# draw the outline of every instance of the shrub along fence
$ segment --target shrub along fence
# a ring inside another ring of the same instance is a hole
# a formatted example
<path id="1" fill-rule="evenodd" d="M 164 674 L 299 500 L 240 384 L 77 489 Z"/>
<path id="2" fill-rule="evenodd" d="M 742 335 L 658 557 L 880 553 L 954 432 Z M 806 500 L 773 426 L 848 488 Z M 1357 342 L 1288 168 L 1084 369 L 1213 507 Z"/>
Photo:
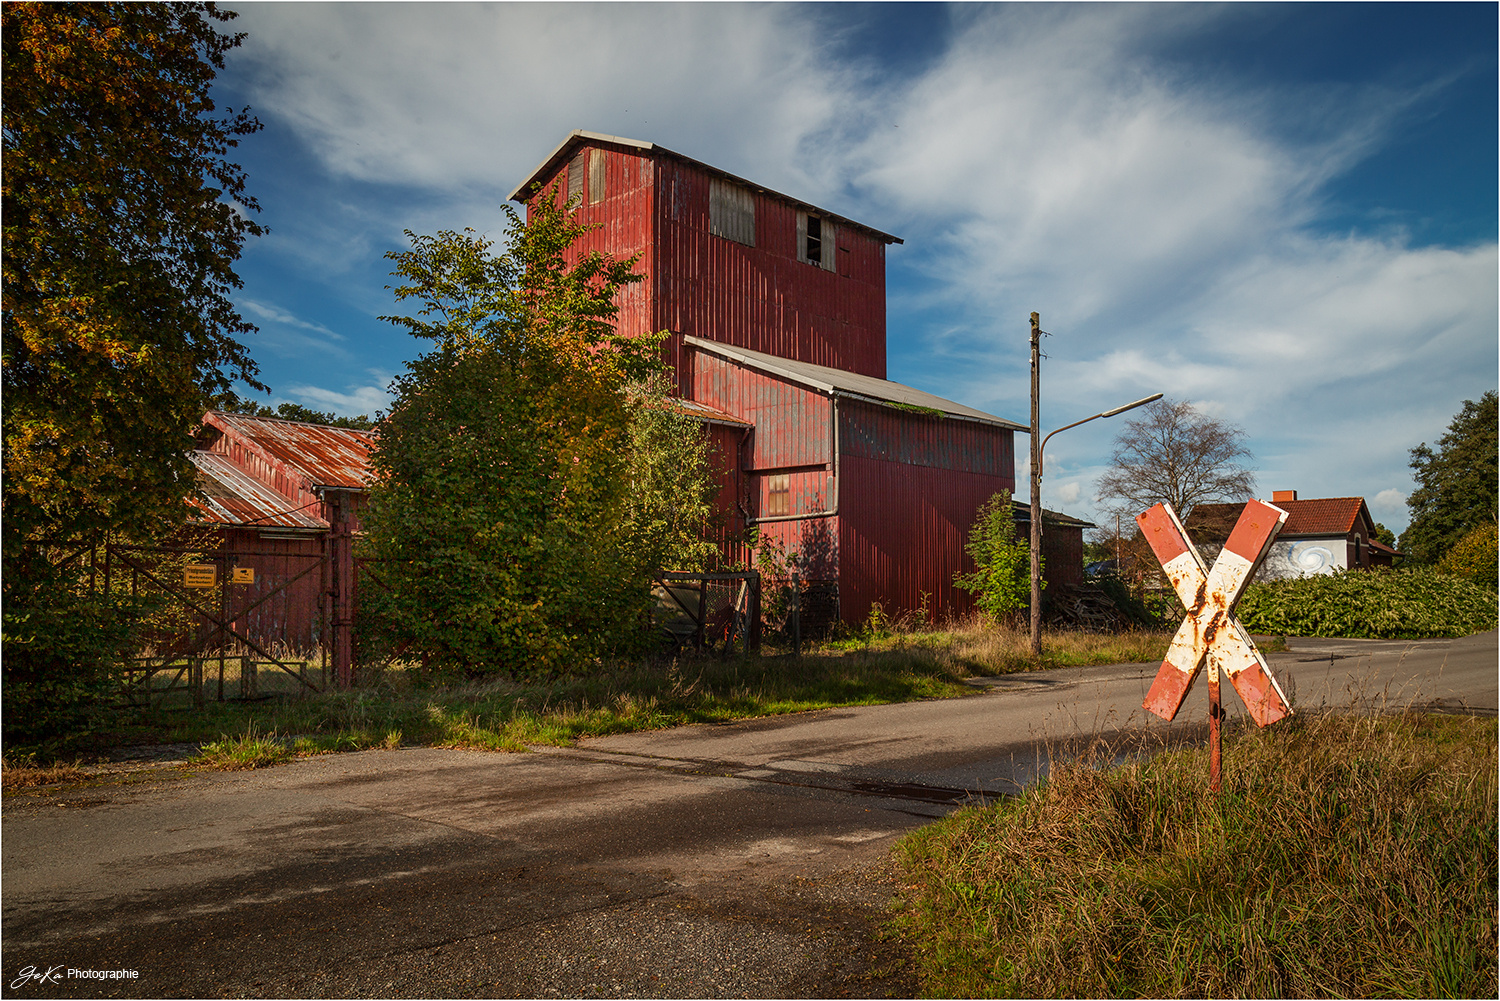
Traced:
<path id="1" fill-rule="evenodd" d="M 1401 639 L 1458 637 L 1497 628 L 1497 593 L 1431 567 L 1372 571 L 1359 570 L 1251 584 L 1236 610 L 1244 627 L 1254 633 L 1306 636 Z"/>

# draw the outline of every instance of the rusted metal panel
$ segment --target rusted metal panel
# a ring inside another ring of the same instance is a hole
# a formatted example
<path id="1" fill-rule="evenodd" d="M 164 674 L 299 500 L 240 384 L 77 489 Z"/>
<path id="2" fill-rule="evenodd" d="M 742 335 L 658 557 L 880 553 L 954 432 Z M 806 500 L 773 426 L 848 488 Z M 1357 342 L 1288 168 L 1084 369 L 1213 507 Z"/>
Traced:
<path id="1" fill-rule="evenodd" d="M 1013 477 L 912 465 L 857 456 L 842 456 L 839 463 L 839 575 L 842 610 L 845 621 L 861 621 L 877 599 L 888 612 L 914 610 L 922 607 L 924 591 L 930 618 L 966 614 L 973 606 L 969 594 L 953 586 L 953 574 L 966 569 L 963 544 L 979 507 L 997 491 L 1014 488 Z"/>
<path id="2" fill-rule="evenodd" d="M 199 512 L 195 520 L 213 524 L 327 531 L 329 523 L 318 516 L 316 499 L 300 503 L 272 489 L 233 463 L 228 456 L 196 449 L 190 457 L 199 471 L 199 493 L 189 501 Z"/>
<path id="3" fill-rule="evenodd" d="M 368 432 L 274 419 L 211 411 L 204 417 L 204 424 L 221 432 L 222 436 L 209 446 L 210 451 L 228 455 L 238 464 L 293 499 L 318 487 L 365 490 L 371 479 L 369 457 L 375 446 L 374 438 Z"/>

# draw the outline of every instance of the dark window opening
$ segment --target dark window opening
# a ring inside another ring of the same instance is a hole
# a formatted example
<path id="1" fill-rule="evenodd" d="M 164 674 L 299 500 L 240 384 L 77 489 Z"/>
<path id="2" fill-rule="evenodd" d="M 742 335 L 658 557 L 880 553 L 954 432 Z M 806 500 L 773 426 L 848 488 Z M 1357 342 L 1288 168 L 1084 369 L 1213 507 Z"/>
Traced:
<path id="1" fill-rule="evenodd" d="M 805 258 L 810 263 L 821 264 L 822 260 L 822 219 L 816 216 L 810 215 L 807 218 L 807 231 L 805 249 Z"/>

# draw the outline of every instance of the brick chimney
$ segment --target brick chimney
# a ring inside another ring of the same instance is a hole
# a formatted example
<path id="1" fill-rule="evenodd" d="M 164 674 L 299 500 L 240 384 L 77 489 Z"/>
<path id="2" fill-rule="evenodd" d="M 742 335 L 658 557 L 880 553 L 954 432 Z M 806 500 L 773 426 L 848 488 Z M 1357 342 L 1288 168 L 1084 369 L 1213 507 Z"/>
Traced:
<path id="1" fill-rule="evenodd" d="M 1273 503 L 1285 501 L 1297 501 L 1297 490 L 1278 490 L 1273 492 Z"/>

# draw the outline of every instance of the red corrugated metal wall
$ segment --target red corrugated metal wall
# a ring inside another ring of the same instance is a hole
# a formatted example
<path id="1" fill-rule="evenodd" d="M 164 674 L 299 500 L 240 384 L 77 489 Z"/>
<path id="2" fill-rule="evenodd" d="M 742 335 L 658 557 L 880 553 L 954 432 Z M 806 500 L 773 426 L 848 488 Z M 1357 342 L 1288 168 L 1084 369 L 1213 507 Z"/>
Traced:
<path id="1" fill-rule="evenodd" d="M 628 334 L 668 330 L 883 378 L 886 372 L 885 285 L 885 242 L 849 225 L 836 227 L 837 270 L 831 272 L 797 260 L 797 209 L 776 199 L 755 193 L 756 247 L 750 247 L 709 233 L 709 173 L 673 157 L 644 155 L 635 150 L 593 145 L 587 155 L 605 159 L 604 198 L 590 203 L 586 178 L 578 219 L 601 227 L 580 240 L 570 255 L 596 250 L 621 258 L 640 255 L 636 270 L 648 278 L 620 293 L 619 331 Z M 684 390 L 693 382 L 678 336 L 668 345 L 669 359 Z M 560 198 L 567 196 L 569 171 L 582 162 L 575 157 L 564 163 L 544 184 L 559 183 Z"/>
<path id="2" fill-rule="evenodd" d="M 877 599 L 888 613 L 919 609 L 926 591 L 929 614 L 934 619 L 963 614 L 973 608 L 968 593 L 953 587 L 953 574 L 968 569 L 962 547 L 977 510 L 992 494 L 1013 484 L 1009 479 L 985 473 L 971 473 L 846 455 L 841 461 L 839 537 L 841 615 L 846 621 L 861 622 Z"/>
<path id="3" fill-rule="evenodd" d="M 996 492 L 1014 488 L 1014 432 L 1005 429 L 953 418 L 919 414 L 851 400 L 839 400 L 839 443 L 840 585 L 842 614 L 846 621 L 861 621 L 877 599 L 888 613 L 919 609 L 925 591 L 928 610 L 933 618 L 963 614 L 973 607 L 968 593 L 952 586 L 953 574 L 969 568 L 962 548 L 978 508 Z"/>
<path id="4" fill-rule="evenodd" d="M 778 378 L 753 371 L 703 352 L 690 352 L 695 356 L 692 398 L 756 424 L 744 462 L 747 469 L 762 471 L 831 464 L 832 458 L 830 401 L 826 396 Z"/>
<path id="5" fill-rule="evenodd" d="M 709 174 L 671 157 L 658 160 L 658 216 L 657 323 L 658 327 L 785 357 L 885 378 L 885 243 L 854 227 L 838 227 L 836 273 L 797 260 L 797 211 L 793 206 L 754 192 L 756 246 L 750 247 L 709 233 Z M 680 355 L 674 358 L 686 386 L 693 378 Z"/>

